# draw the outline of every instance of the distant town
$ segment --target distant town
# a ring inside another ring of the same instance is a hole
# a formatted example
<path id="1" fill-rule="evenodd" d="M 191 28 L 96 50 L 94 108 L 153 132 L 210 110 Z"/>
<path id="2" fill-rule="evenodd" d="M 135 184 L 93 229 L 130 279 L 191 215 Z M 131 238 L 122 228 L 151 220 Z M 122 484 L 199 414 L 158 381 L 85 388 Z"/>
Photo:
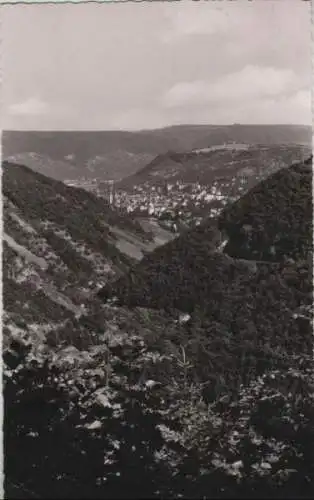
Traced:
<path id="1" fill-rule="evenodd" d="M 175 222 L 181 221 L 190 226 L 202 220 L 205 209 L 208 216 L 216 217 L 227 203 L 235 200 L 238 196 L 232 196 L 230 183 L 221 181 L 216 181 L 211 185 L 203 185 L 199 183 L 167 182 L 163 187 L 157 186 L 152 186 L 147 183 L 140 185 L 135 185 L 131 192 L 123 190 L 116 190 L 114 182 L 101 182 L 79 179 L 75 181 L 65 181 L 69 185 L 83 188 L 92 192 L 96 195 L 107 199 L 112 207 L 123 211 L 138 217 L 150 217 L 158 219 L 171 228 L 175 229 Z M 238 188 L 239 197 L 243 191 L 246 191 L 247 179 L 243 178 L 240 181 Z M 231 180 L 235 182 L 235 178 Z"/>
<path id="2" fill-rule="evenodd" d="M 158 219 L 165 226 L 175 231 L 178 221 L 188 227 L 199 224 L 204 217 L 216 217 L 226 205 L 235 201 L 241 196 L 252 186 L 270 173 L 266 169 L 261 173 L 252 172 L 248 170 L 246 174 L 237 175 L 218 178 L 210 184 L 203 184 L 199 182 L 190 183 L 177 180 L 173 182 L 166 180 L 163 186 L 152 185 L 148 182 L 133 186 L 129 190 L 117 189 L 113 181 L 101 181 L 97 179 L 87 179 L 81 178 L 73 180 L 65 180 L 66 184 L 73 187 L 79 187 L 89 191 L 99 197 L 106 198 L 112 207 L 137 217 L 149 217 Z"/>

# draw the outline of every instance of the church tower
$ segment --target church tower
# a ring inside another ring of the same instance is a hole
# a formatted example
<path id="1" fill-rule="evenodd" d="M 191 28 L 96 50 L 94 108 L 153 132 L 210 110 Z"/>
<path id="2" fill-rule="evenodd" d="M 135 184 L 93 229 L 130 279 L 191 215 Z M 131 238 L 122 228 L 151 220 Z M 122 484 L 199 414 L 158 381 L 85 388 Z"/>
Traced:
<path id="1" fill-rule="evenodd" d="M 114 181 L 109 181 L 109 202 L 110 206 L 114 206 L 115 200 L 115 192 Z"/>

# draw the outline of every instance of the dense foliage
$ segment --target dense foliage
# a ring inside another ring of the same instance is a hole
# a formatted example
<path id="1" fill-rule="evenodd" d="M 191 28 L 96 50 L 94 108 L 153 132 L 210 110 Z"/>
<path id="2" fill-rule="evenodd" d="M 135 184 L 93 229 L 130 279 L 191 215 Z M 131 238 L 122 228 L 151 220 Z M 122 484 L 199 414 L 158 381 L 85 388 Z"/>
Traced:
<path id="1" fill-rule="evenodd" d="M 269 177 L 266 181 L 259 184 L 231 207 L 224 211 L 220 219 L 220 228 L 226 232 L 229 240 L 225 250 L 229 254 L 238 257 L 260 260 L 267 260 L 278 261 L 285 257 L 291 257 L 295 259 L 301 259 L 307 256 L 312 247 L 312 237 L 313 227 L 312 220 L 313 214 L 312 191 L 312 157 L 306 162 L 292 166 L 285 172 L 280 171 Z"/>
<path id="2" fill-rule="evenodd" d="M 237 393 L 227 395 L 225 391 L 208 404 L 202 397 L 202 384 L 198 381 L 192 382 L 189 374 L 193 365 L 183 346 L 176 351 L 174 343 L 162 353 L 153 349 L 145 337 L 137 335 L 104 335 L 102 343 L 82 352 L 68 345 L 52 354 L 43 344 L 35 348 L 15 339 L 4 355 L 5 366 L 4 377 L 5 482 L 6 498 L 16 498 L 16 492 L 31 498 L 105 498 L 126 498 L 195 497 L 210 498 L 214 496 L 233 497 L 237 495 L 311 495 L 314 491 L 313 361 L 305 356 L 291 356 L 286 366 L 277 362 L 277 368 L 238 386 Z"/>
<path id="3" fill-rule="evenodd" d="M 119 357 L 115 354 L 121 342 L 113 339 L 82 353 L 73 348 L 64 349 L 54 356 L 39 351 L 35 353 L 14 341 L 13 350 L 24 350 L 17 366 L 16 357 L 5 356 L 9 368 L 5 371 L 5 399 L 6 403 L 5 420 L 5 448 L 11 452 L 6 454 L 6 486 L 9 492 L 12 486 L 21 484 L 26 491 L 33 492 L 42 498 L 78 498 L 112 496 L 116 498 L 126 495 L 131 498 L 157 496 L 166 488 L 171 492 L 171 487 L 164 482 L 171 477 L 166 464 L 159 464 L 155 456 L 163 447 L 162 429 L 167 423 L 167 415 L 163 416 L 164 401 L 159 390 L 151 391 L 149 384 L 141 383 L 140 377 L 145 357 L 144 341 L 140 338 L 124 336 L 125 353 Z"/>
<path id="4" fill-rule="evenodd" d="M 227 404 L 221 400 L 214 403 L 209 410 L 209 416 L 214 432 L 208 432 L 208 424 L 198 426 L 197 434 L 193 437 L 197 443 L 197 451 L 193 456 L 195 468 L 202 473 L 192 480 L 193 487 L 189 496 L 202 497 L 214 496 L 233 497 L 260 497 L 275 498 L 311 497 L 314 492 L 314 397 L 313 359 L 295 358 L 297 368 L 292 367 L 282 370 L 278 369 L 268 372 L 240 388 L 237 400 Z"/>

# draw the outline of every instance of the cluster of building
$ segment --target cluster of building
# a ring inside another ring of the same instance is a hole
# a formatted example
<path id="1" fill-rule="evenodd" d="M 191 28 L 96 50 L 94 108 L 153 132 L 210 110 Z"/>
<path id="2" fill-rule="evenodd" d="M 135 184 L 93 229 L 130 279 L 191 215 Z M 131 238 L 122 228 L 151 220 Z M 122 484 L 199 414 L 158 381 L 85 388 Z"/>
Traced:
<path id="1" fill-rule="evenodd" d="M 231 195 L 227 181 L 226 183 L 215 181 L 210 185 L 206 185 L 198 183 L 186 183 L 179 181 L 171 183 L 166 183 L 165 186 L 152 186 L 148 182 L 138 186 L 134 186 L 132 192 L 122 191 L 111 193 L 110 198 L 114 206 L 136 216 L 151 217 L 166 221 L 181 221 L 185 222 L 189 225 L 202 219 L 205 214 L 213 217 L 218 215 L 227 203 L 234 201 L 235 197 Z"/>
<path id="2" fill-rule="evenodd" d="M 131 190 L 115 189 L 114 181 L 100 182 L 95 179 L 79 179 L 65 182 L 69 185 L 85 189 L 100 197 L 106 198 L 112 207 L 133 215 L 137 217 L 147 217 L 159 219 L 170 226 L 176 221 L 182 221 L 189 225 L 197 223 L 205 216 L 216 217 L 227 204 L 232 202 L 247 190 L 247 178 L 234 178 L 223 178 L 215 180 L 209 185 L 198 182 L 191 183 L 179 181 L 166 182 L 162 185 L 153 185 L 148 182 L 138 185 L 134 185 Z"/>

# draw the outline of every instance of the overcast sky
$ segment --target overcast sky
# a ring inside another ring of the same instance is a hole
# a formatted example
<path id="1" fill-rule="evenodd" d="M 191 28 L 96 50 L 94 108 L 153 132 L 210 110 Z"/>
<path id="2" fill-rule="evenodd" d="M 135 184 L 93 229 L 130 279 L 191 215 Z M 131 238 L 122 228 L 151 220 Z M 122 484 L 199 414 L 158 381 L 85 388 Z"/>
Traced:
<path id="1" fill-rule="evenodd" d="M 310 97 L 311 65 L 310 26 L 310 3 L 299 0 L 254 0 L 191 2 L 184 0 L 179 3 L 146 3 L 38 5 L 1 6 L 3 87 L 2 92 L 2 127 L 6 129 L 130 129 L 152 128 L 181 123 L 284 123 L 311 124 Z"/>

